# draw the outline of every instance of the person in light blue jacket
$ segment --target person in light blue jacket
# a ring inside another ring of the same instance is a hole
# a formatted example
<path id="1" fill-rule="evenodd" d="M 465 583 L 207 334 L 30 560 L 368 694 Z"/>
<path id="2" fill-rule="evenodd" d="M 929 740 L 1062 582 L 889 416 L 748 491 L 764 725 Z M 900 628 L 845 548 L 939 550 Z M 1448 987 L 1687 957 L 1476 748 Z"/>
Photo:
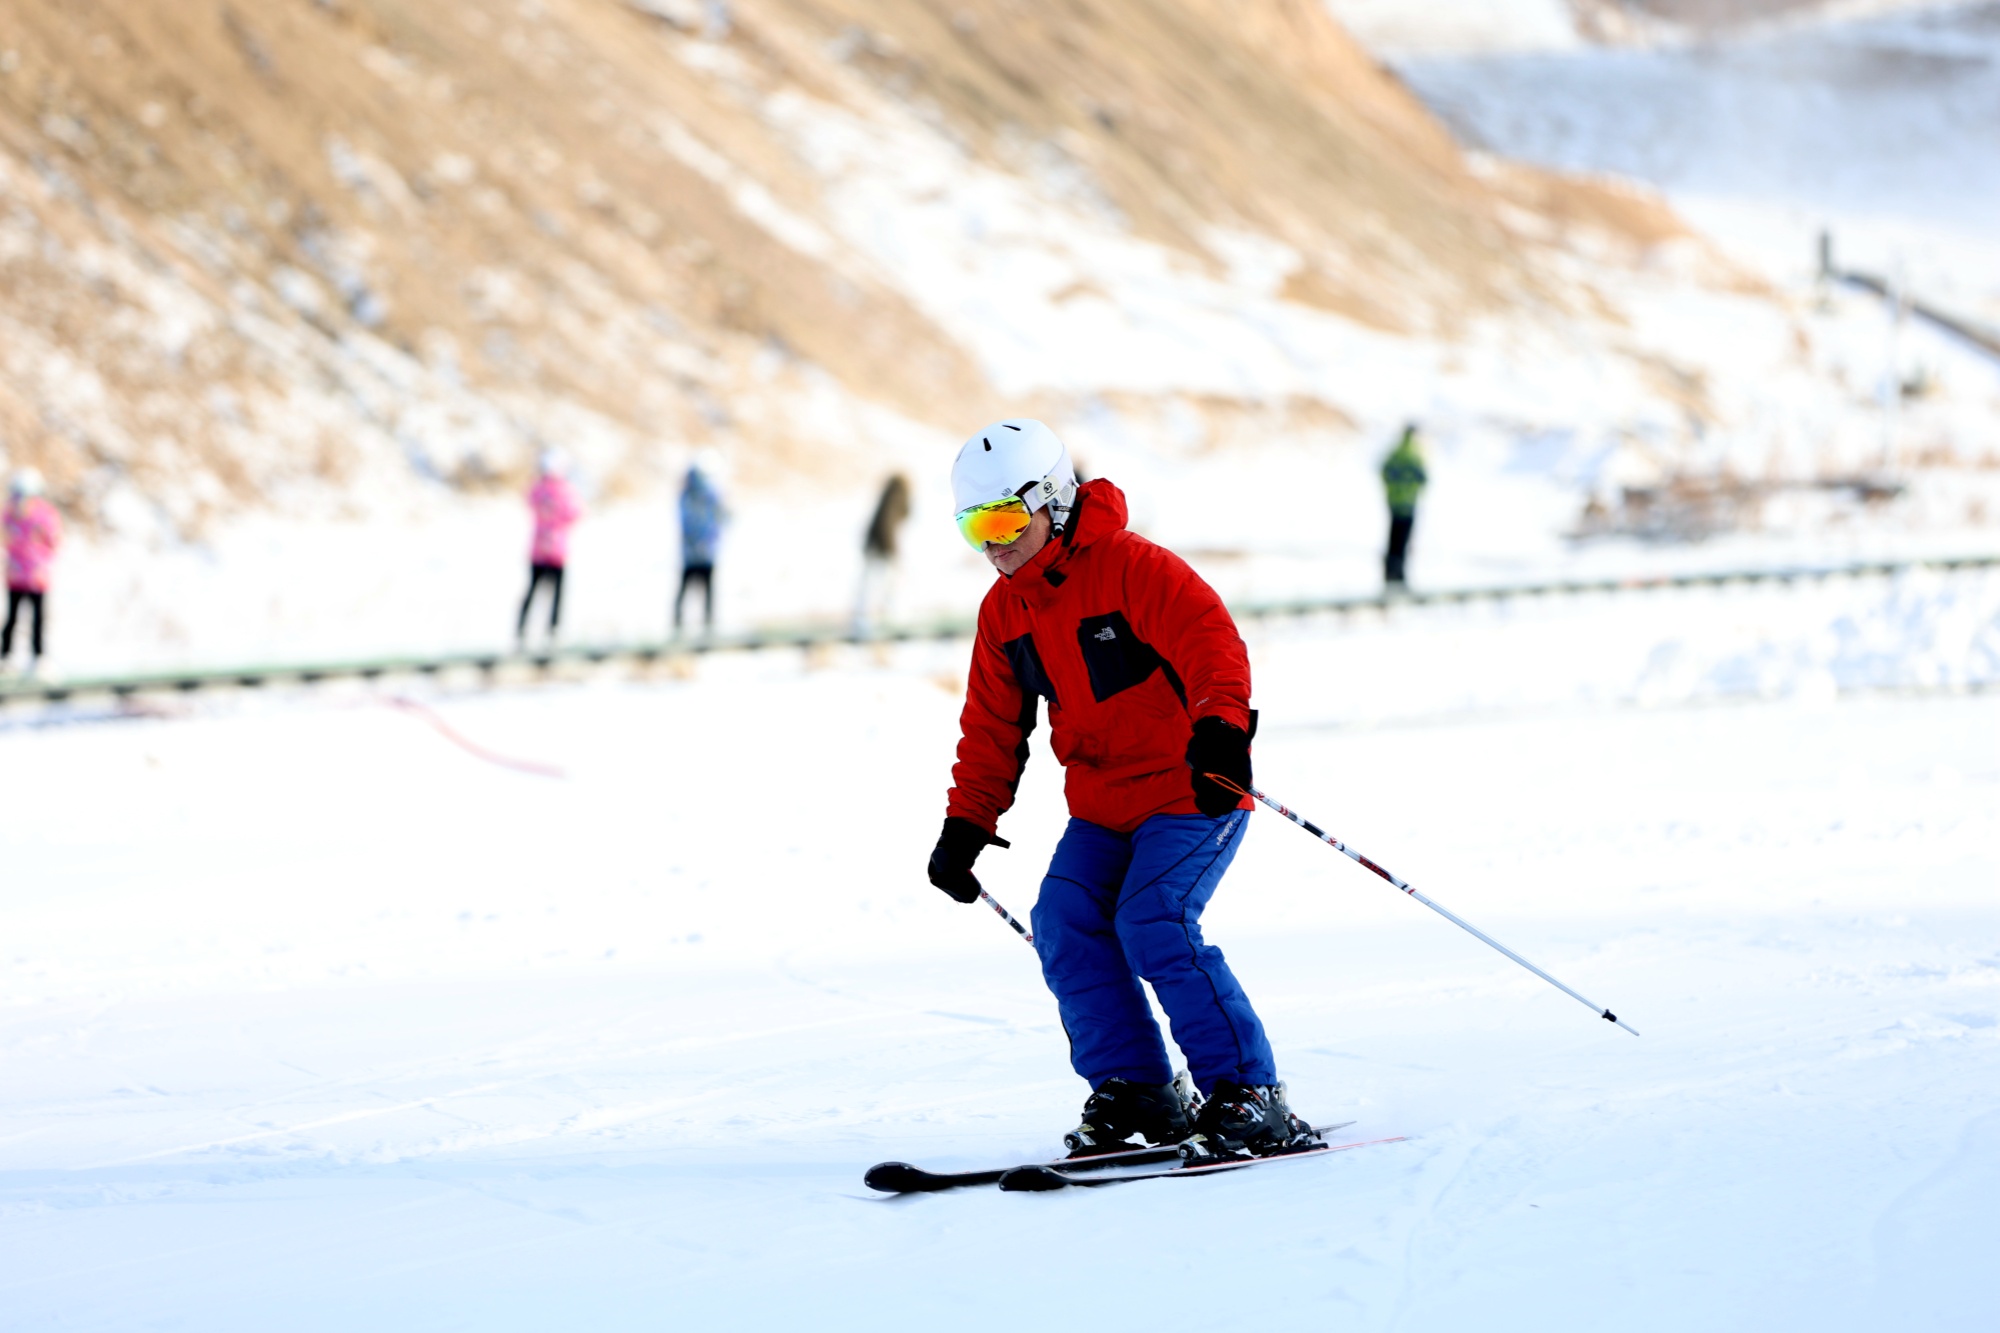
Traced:
<path id="1" fill-rule="evenodd" d="M 682 574 L 674 605 L 673 626 L 675 635 L 682 633 L 683 605 L 691 585 L 698 580 L 702 587 L 705 631 L 713 632 L 715 609 L 713 587 L 714 569 L 722 527 L 728 515 L 714 476 L 716 468 L 712 461 L 698 456 L 688 468 L 679 501 L 682 542 Z"/>

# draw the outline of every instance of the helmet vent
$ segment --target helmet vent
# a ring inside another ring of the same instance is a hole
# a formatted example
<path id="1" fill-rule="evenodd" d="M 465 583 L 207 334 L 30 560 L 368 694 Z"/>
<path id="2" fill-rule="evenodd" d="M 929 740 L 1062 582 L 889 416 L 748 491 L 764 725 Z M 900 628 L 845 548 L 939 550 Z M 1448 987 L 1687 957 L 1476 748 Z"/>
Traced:
<path id="1" fill-rule="evenodd" d="M 1008 423 L 1000 423 L 1006 428 L 1020 433 L 1022 428 Z"/>
<path id="2" fill-rule="evenodd" d="M 993 449 L 989 438 L 982 437 L 982 442 L 986 451 L 989 452 Z"/>

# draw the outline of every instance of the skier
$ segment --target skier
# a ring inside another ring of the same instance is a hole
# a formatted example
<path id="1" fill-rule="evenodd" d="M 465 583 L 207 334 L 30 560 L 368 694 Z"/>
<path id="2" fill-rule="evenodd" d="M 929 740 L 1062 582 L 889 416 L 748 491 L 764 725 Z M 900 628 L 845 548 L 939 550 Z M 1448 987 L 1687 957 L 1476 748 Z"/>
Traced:
<path id="1" fill-rule="evenodd" d="M 1053 431 L 1039 421 L 1009 418 L 970 438 L 959 453 L 952 475 L 960 531 L 1000 574 L 980 606 L 947 818 L 929 864 L 930 882 L 963 904 L 980 897 L 973 861 L 987 844 L 1007 846 L 994 832 L 1023 772 L 1039 699 L 1048 700 L 1053 752 L 1064 765 L 1070 816 L 1031 916 L 1036 948 L 1070 1042 L 1072 1066 L 1091 1086 L 1080 1127 L 1065 1139 L 1074 1156 L 1121 1150 L 1134 1135 L 1153 1145 L 1186 1141 L 1191 1160 L 1270 1153 L 1302 1141 L 1309 1129 L 1290 1113 L 1262 1025 L 1218 948 L 1203 942 L 1198 919 L 1237 850 L 1248 818 L 1249 800 L 1206 774 L 1249 789 L 1254 722 L 1246 648 L 1218 595 L 1177 556 L 1129 531 L 1124 493 L 1105 479 L 1077 485 L 1068 451 Z M 1193 1074 L 1174 1075 L 1140 980 L 1152 985 Z"/>
<path id="2" fill-rule="evenodd" d="M 907 478 L 900 472 L 891 476 L 885 484 L 864 539 L 864 566 L 854 621 L 854 634 L 859 637 L 886 621 L 893 596 L 895 569 L 900 531 L 909 514 L 909 488 Z"/>
<path id="3" fill-rule="evenodd" d="M 688 468 L 679 500 L 682 541 L 682 575 L 674 604 L 673 627 L 676 638 L 681 634 L 684 601 L 692 584 L 698 580 L 702 586 L 705 632 L 714 632 L 714 568 L 721 529 L 727 514 L 713 474 L 719 470 L 713 460 L 698 455 Z"/>
<path id="4" fill-rule="evenodd" d="M 1385 590 L 1400 590 L 1406 586 L 1405 563 L 1419 495 L 1427 481 L 1417 439 L 1418 427 L 1414 421 L 1406 424 L 1397 444 L 1382 464 L 1381 475 L 1390 514 L 1390 530 L 1384 560 Z"/>
<path id="5" fill-rule="evenodd" d="M 560 473 L 559 461 L 553 451 L 545 450 L 538 457 L 537 478 L 527 497 L 534 517 L 530 577 L 517 620 L 517 650 L 525 650 L 528 619 L 536 591 L 546 581 L 550 586 L 548 632 L 551 646 L 558 631 L 569 531 L 582 513 L 569 484 Z"/>
<path id="6" fill-rule="evenodd" d="M 40 474 L 32 468 L 23 468 L 12 477 L 9 503 L 3 515 L 7 566 L 7 606 L 4 625 L 0 630 L 0 670 L 5 670 L 11 654 L 17 622 L 24 606 L 33 612 L 28 675 L 36 674 L 46 647 L 46 600 L 51 563 L 62 538 L 62 524 L 56 509 L 42 496 L 43 486 Z"/>

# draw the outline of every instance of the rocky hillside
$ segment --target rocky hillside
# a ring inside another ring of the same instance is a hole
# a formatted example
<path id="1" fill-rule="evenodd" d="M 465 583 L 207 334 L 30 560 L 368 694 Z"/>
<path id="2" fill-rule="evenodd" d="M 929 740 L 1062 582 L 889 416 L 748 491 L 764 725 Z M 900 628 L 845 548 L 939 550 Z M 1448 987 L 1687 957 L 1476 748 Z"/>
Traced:
<path id="1" fill-rule="evenodd" d="M 1315 330 L 1450 341 L 1481 320 L 1604 307 L 1580 261 L 1629 267 L 1678 231 L 1669 215 L 1635 195 L 1466 160 L 1434 119 L 1307 0 L 438 0 L 14 0 L 0 14 L 0 441 L 9 463 L 37 462 L 85 524 L 184 536 L 237 509 L 363 513 L 416 478 L 472 490 L 517 479 L 538 440 L 571 449 L 610 493 L 654 488 L 693 444 L 724 446 L 745 476 L 872 473 L 871 452 L 947 438 L 1005 401 L 1056 412 L 1088 395 L 1140 420 L 1185 398 L 1203 415 L 1336 429 L 1375 410 L 1324 375 L 1130 374 L 1068 356 L 1070 342 L 1103 349 L 1108 318 L 1159 329 L 1247 294 Z M 1339 339 L 1298 358 L 1325 364 Z"/>

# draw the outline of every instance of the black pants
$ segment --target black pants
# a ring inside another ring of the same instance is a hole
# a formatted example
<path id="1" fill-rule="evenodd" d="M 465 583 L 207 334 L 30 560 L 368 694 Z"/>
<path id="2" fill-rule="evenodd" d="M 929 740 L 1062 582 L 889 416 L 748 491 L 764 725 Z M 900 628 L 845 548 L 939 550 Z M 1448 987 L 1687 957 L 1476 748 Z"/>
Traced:
<path id="1" fill-rule="evenodd" d="M 1384 583 L 1400 585 L 1405 584 L 1405 560 L 1414 522 L 1414 512 L 1399 514 L 1392 511 L 1387 549 L 1384 558 Z"/>
<path id="2" fill-rule="evenodd" d="M 521 606 L 517 626 L 517 638 L 525 638 L 530 609 L 536 592 L 545 580 L 550 584 L 551 592 L 549 604 L 549 631 L 554 634 L 559 622 L 564 572 L 563 566 L 537 563 L 531 564 L 531 578 Z"/>
<path id="3" fill-rule="evenodd" d="M 0 628 L 0 662 L 4 662 L 11 652 L 20 607 L 25 603 L 32 607 L 34 618 L 30 646 L 34 657 L 39 658 L 44 652 L 45 610 L 44 593 L 25 589 L 10 588 L 8 592 L 7 609 L 4 628 Z"/>
<path id="4" fill-rule="evenodd" d="M 714 618 L 713 566 L 705 564 L 693 564 L 684 567 L 674 606 L 673 624 L 676 631 L 681 628 L 683 617 L 683 604 L 691 584 L 698 580 L 702 586 L 704 605 L 704 621 L 706 628 L 712 630 Z"/>

